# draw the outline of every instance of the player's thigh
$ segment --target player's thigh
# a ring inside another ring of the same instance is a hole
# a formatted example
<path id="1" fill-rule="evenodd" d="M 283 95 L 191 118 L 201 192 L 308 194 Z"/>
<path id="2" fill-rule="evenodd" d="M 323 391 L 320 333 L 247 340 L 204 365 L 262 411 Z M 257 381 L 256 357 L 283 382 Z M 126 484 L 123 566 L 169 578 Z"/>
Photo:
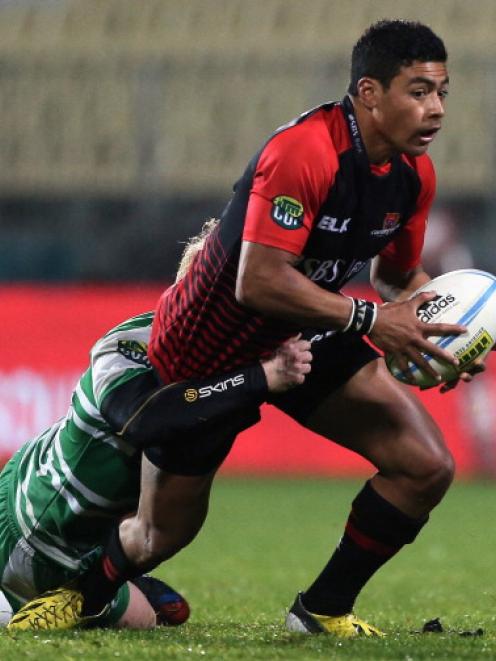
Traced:
<path id="1" fill-rule="evenodd" d="M 187 524 L 187 514 L 207 509 L 211 485 L 217 469 L 211 469 L 207 474 L 193 475 L 182 475 L 171 473 L 151 463 L 145 455 L 142 462 L 142 473 L 141 490 L 138 511 L 138 517 L 145 519 L 157 527 L 180 528 Z"/>
<path id="2" fill-rule="evenodd" d="M 401 384 L 391 377 L 382 358 L 367 363 L 343 385 L 323 399 L 304 422 L 306 427 L 362 455 L 378 468 L 384 474 L 399 472 L 425 472 L 429 465 L 435 465 L 448 460 L 449 454 L 438 426 L 410 388 Z"/>
<path id="3" fill-rule="evenodd" d="M 127 555 L 133 562 L 142 567 L 151 568 L 174 555 L 192 541 L 201 529 L 207 515 L 211 485 L 215 474 L 215 468 L 206 474 L 196 475 L 181 475 L 170 473 L 155 465 L 144 456 L 142 463 L 142 477 L 140 498 L 137 513 L 120 524 L 120 538 Z"/>
<path id="4" fill-rule="evenodd" d="M 12 461 L 5 466 L 0 477 L 0 589 L 15 613 L 25 602 L 39 594 L 46 586 L 46 581 L 53 577 L 54 571 L 46 565 L 44 558 L 27 543 L 22 534 L 16 527 L 10 501 L 8 495 L 10 490 L 15 483 L 16 471 L 16 464 Z"/>
<path id="5" fill-rule="evenodd" d="M 146 448 L 143 454 L 140 496 L 137 515 L 139 519 L 158 529 L 164 528 L 188 535 L 188 528 L 192 532 L 202 523 L 207 511 L 212 481 L 218 469 L 228 454 L 233 444 L 237 433 L 259 419 L 258 407 L 253 407 L 233 423 L 226 420 L 226 424 L 200 425 L 196 433 L 168 440 L 161 446 Z"/>
<path id="6" fill-rule="evenodd" d="M 175 554 L 194 539 L 201 528 L 207 515 L 211 485 L 217 470 L 231 449 L 235 436 L 234 427 L 228 424 L 228 430 L 215 426 L 202 429 L 203 433 L 172 439 L 159 446 L 146 448 L 143 453 L 140 495 L 137 513 L 120 524 L 120 538 L 126 553 L 133 562 L 143 567 L 152 567 Z M 243 426 L 249 418 L 242 418 Z M 258 408 L 252 413 L 258 417 Z"/>

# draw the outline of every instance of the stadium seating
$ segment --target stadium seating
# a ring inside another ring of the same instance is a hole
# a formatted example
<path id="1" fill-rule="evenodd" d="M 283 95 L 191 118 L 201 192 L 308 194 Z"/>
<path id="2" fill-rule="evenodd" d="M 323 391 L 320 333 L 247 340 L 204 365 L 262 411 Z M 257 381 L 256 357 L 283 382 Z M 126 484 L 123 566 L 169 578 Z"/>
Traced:
<path id="1" fill-rule="evenodd" d="M 254 149 L 269 132 L 305 108 L 342 93 L 347 83 L 349 46 L 368 23 L 383 16 L 415 17 L 427 21 L 444 36 L 450 49 L 453 84 L 445 135 L 434 147 L 443 192 L 484 192 L 492 182 L 491 157 L 480 158 L 487 140 L 495 142 L 491 113 L 491 62 L 496 50 L 492 27 L 496 18 L 496 4 L 491 0 L 477 0 L 478 11 L 462 0 L 440 0 L 413 8 L 408 0 L 383 0 L 379 6 L 370 0 L 336 3 L 320 0 L 304 3 L 299 0 L 211 0 L 204 2 L 197 0 L 98 0 L 34 3 L 21 1 L 0 6 L 0 74 L 3 86 L 0 163 L 0 192 L 75 191 L 115 194 L 133 189 L 190 192 L 192 180 L 199 191 L 218 192 L 229 187 Z"/>

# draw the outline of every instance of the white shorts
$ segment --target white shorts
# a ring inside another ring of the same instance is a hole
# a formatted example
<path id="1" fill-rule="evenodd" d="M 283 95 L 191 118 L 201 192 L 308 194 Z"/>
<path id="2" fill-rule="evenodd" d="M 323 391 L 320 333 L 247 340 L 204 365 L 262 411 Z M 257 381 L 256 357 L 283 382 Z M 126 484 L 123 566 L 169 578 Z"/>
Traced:
<path id="1" fill-rule="evenodd" d="M 13 614 L 13 611 L 3 592 L 0 589 L 0 627 L 5 627 L 10 620 Z"/>

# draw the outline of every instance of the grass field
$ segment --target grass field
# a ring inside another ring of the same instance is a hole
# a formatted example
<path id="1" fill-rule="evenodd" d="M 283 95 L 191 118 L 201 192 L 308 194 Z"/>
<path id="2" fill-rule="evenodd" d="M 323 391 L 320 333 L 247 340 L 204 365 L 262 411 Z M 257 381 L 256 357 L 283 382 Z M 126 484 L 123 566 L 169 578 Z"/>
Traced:
<path id="1" fill-rule="evenodd" d="M 329 637 L 288 634 L 283 627 L 284 616 L 298 589 L 305 588 L 326 560 L 340 534 L 351 499 L 360 484 L 346 481 L 278 480 L 223 480 L 218 481 L 214 490 L 209 519 L 198 539 L 159 573 L 187 595 L 193 608 L 189 623 L 182 627 L 144 632 L 85 631 L 50 634 L 8 636 L 5 632 L 0 633 L 0 660 L 9 661 L 21 659 L 52 660 L 160 659 L 164 660 L 207 659 L 219 661 L 239 659 L 282 660 L 350 659 L 354 661 L 438 659 L 496 659 L 496 483 L 459 483 L 453 487 L 415 544 L 393 559 L 367 586 L 356 607 L 359 614 L 389 633 L 385 640 L 337 641 Z M 425 621 L 439 616 L 448 633 L 416 634 Z M 483 637 L 461 637 L 458 632 L 483 627 Z"/>

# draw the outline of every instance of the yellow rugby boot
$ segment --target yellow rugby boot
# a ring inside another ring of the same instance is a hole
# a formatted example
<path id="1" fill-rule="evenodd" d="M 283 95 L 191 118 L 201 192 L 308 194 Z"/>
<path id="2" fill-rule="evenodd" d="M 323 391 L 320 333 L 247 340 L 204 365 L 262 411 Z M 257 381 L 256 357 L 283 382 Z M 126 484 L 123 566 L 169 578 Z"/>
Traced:
<path id="1" fill-rule="evenodd" d="M 71 629 L 90 622 L 103 615 L 107 612 L 109 606 L 106 606 L 98 616 L 82 617 L 83 597 L 80 591 L 69 588 L 60 588 L 55 590 L 46 592 L 40 596 L 28 602 L 12 617 L 7 626 L 8 631 L 31 630 L 60 630 Z"/>
<path id="2" fill-rule="evenodd" d="M 336 616 L 330 616 L 311 613 L 304 608 L 301 599 L 301 593 L 299 593 L 286 618 L 286 629 L 292 632 L 298 632 L 314 634 L 321 633 L 328 633 L 339 638 L 349 638 L 357 636 L 378 637 L 384 637 L 385 633 L 358 618 L 352 613 Z"/>

